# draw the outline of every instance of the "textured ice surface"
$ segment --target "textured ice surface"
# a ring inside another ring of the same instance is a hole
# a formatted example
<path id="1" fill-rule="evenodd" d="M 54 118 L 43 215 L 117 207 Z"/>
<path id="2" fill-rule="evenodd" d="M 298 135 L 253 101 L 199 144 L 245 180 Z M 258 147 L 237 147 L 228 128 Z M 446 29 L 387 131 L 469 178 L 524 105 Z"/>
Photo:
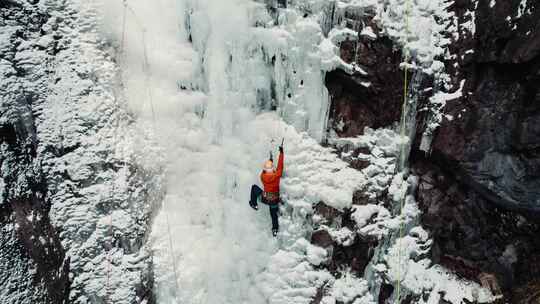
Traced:
<path id="1" fill-rule="evenodd" d="M 246 1 L 198 1 L 180 2 L 181 11 L 172 0 L 149 5 L 143 1 L 130 1 L 125 46 L 124 77 L 129 104 L 142 120 L 153 126 L 159 142 L 164 148 L 167 166 L 167 192 L 160 215 L 155 220 L 151 242 L 153 246 L 158 302 L 167 304 L 175 298 L 184 303 L 309 303 L 319 287 L 333 279 L 329 273 L 314 268 L 327 258 L 327 252 L 308 243 L 310 224 L 308 215 L 312 213 L 312 205 L 322 200 L 336 208 L 350 206 L 353 191 L 362 184 L 365 175 L 350 168 L 329 149 L 321 147 L 316 140 L 321 138 L 328 100 L 324 82 L 324 69 L 320 44 L 326 40 L 315 18 L 303 18 L 299 11 L 290 10 L 277 17 L 270 16 L 263 5 Z M 247 205 L 251 183 L 258 183 L 259 169 L 271 150 L 275 155 L 278 142 L 285 138 L 285 158 L 286 174 L 282 182 L 283 194 L 288 204 L 282 211 L 280 234 L 276 240 L 271 236 L 268 209 L 263 205 L 256 213 Z M 110 17 L 108 26 L 115 29 L 117 40 L 121 35 L 121 21 Z M 149 86 L 153 97 L 154 121 L 147 105 Z M 111 17 L 121 15 L 122 6 L 110 4 Z M 336 60 L 336 49 L 324 54 L 326 60 Z M 146 48 L 148 70 L 140 69 Z M 268 111 L 276 107 L 285 120 Z M 146 45 L 142 44 L 141 28 L 145 29 L 144 36 Z M 138 24 L 132 18 L 145 15 Z M 272 26 L 276 19 L 280 26 Z"/>

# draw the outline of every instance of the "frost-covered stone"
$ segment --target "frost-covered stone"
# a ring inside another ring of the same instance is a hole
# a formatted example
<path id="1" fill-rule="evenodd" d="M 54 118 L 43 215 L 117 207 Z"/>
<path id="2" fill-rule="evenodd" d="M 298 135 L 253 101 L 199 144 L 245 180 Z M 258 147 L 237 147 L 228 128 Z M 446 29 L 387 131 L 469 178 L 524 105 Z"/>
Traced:
<path id="1" fill-rule="evenodd" d="M 1 5 L 2 15 L 1 71 L 3 81 L 0 89 L 2 113 L 2 154 L 3 196 L 2 227 L 9 227 L 13 233 L 2 234 L 5 239 L 0 254 L 1 276 L 9 275 L 13 281 L 1 287 L 0 302 L 12 303 L 100 303 L 109 299 L 117 303 L 137 303 L 149 299 L 151 260 L 144 242 L 154 205 L 160 194 L 159 166 L 143 167 L 134 155 L 136 148 L 131 143 L 135 136 L 143 137 L 122 105 L 122 95 L 118 89 L 117 70 L 113 61 L 114 52 L 95 32 L 98 20 L 92 5 L 76 1 L 28 1 L 11 1 Z"/>

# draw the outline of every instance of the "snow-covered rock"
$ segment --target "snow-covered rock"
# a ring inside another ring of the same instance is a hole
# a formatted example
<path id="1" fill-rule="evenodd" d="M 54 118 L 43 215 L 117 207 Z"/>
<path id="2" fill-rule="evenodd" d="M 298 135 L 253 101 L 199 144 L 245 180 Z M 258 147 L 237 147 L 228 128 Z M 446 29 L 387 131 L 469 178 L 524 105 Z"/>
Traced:
<path id="1" fill-rule="evenodd" d="M 114 58 L 116 54 L 109 42 L 96 34 L 99 18 L 93 4 L 87 2 L 50 0 L 33 3 L 29 1 L 8 1 L 0 6 L 3 15 L 0 71 L 2 78 L 0 92 L 2 103 L 2 194 L 2 245 L 0 253 L 0 276 L 9 278 L 0 290 L 0 303 L 97 303 L 111 301 L 118 303 L 139 303 L 149 299 L 152 282 L 150 255 L 145 243 L 153 210 L 160 199 L 159 161 L 150 166 L 144 166 L 138 155 L 143 151 L 149 155 L 159 155 L 148 146 L 147 135 L 136 125 L 125 107 Z"/>

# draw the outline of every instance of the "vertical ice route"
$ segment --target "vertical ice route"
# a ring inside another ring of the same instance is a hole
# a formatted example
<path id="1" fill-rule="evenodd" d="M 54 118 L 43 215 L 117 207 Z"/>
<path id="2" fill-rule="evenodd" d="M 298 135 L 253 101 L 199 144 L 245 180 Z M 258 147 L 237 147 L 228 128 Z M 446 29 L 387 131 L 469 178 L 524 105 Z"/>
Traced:
<path id="1" fill-rule="evenodd" d="M 208 74 L 209 94 L 180 92 L 176 97 L 173 90 L 169 91 L 173 96 L 172 104 L 163 107 L 166 93 L 158 98 L 157 113 L 159 121 L 169 121 L 166 125 L 159 124 L 157 133 L 162 134 L 164 128 L 173 131 L 159 142 L 166 147 L 168 179 L 167 194 L 162 213 L 168 213 L 173 234 L 175 262 L 178 263 L 180 293 L 176 295 L 179 303 L 263 303 L 267 300 L 255 287 L 255 276 L 264 270 L 265 262 L 276 248 L 275 241 L 270 239 L 268 220 L 263 208 L 255 215 L 247 206 L 247 192 L 255 177 L 253 168 L 259 168 L 259 161 L 253 156 L 266 154 L 268 138 L 264 134 L 257 134 L 251 122 L 255 117 L 238 98 L 228 98 L 227 83 L 228 78 L 226 68 L 228 57 L 223 48 L 226 43 L 228 26 L 246 27 L 241 19 L 237 25 L 230 22 L 220 25 L 225 27 L 220 35 L 215 32 L 209 42 L 207 59 L 210 69 Z M 158 217 L 153 229 L 158 249 L 165 232 L 162 217 Z M 156 256 L 156 265 L 168 267 L 173 261 L 168 260 L 161 264 L 159 252 Z M 193 113 L 198 109 L 206 107 L 206 116 L 202 119 Z M 189 66 L 195 58 L 184 57 L 185 66 Z M 165 302 L 173 297 L 162 295 L 160 300 Z M 210 13 L 221 14 L 216 6 Z M 190 48 L 186 42 L 181 48 Z M 166 253 L 170 249 L 165 247 L 162 252 Z M 217 30 L 219 24 L 212 24 Z M 263 129 L 271 129 L 269 124 Z M 163 269 L 167 274 L 171 269 Z"/>
<path id="2" fill-rule="evenodd" d="M 254 59 L 247 64 L 246 44 L 250 40 L 247 8 L 250 1 L 199 1 L 195 3 L 206 7 L 207 23 L 198 25 L 211 27 L 205 48 L 195 51 L 180 28 L 184 23 L 184 1 L 162 0 L 150 3 L 140 0 L 128 1 L 130 12 L 127 22 L 126 44 L 122 70 L 125 97 L 131 110 L 138 115 L 140 123 L 154 131 L 158 145 L 162 146 L 167 177 L 166 194 L 162 209 L 155 220 L 150 241 L 154 250 L 156 289 L 159 303 L 309 303 L 317 290 L 330 276 L 324 271 L 314 270 L 313 266 L 321 262 L 326 252 L 309 244 L 305 239 L 311 226 L 305 223 L 313 203 L 323 200 L 330 204 L 345 206 L 350 204 L 353 190 L 361 184 L 364 175 L 352 169 L 306 134 L 299 133 L 274 113 L 261 114 L 254 92 L 265 72 L 263 59 Z M 270 149 L 275 149 L 281 137 L 285 137 L 286 177 L 282 182 L 283 194 L 288 203 L 280 220 L 281 232 L 277 240 L 271 237 L 268 207 L 263 206 L 255 213 L 247 204 L 251 184 L 258 183 L 260 168 Z M 196 63 L 203 52 L 207 92 L 179 90 L 177 81 L 197 81 Z M 116 29 L 121 28 L 117 17 L 122 10 L 122 2 L 106 2 L 104 11 L 110 14 L 107 19 Z M 312 76 L 306 74 L 305 86 L 312 82 L 321 87 L 308 91 L 317 94 L 323 89 L 322 75 L 316 67 Z M 145 53 L 141 32 L 145 33 L 150 79 L 142 64 Z M 151 86 L 156 119 L 152 119 L 152 107 L 147 97 L 147 85 Z M 172 259 L 168 237 L 167 216 L 173 241 Z M 173 262 L 177 264 L 178 282 L 174 284 Z M 314 97 L 310 97 L 312 105 L 317 108 Z"/>

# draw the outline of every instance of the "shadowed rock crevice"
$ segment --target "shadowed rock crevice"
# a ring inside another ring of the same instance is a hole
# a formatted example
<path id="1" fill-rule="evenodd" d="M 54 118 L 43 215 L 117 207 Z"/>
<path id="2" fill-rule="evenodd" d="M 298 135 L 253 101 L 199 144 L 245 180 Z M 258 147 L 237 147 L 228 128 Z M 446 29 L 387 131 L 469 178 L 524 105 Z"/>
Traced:
<path id="1" fill-rule="evenodd" d="M 464 278 L 475 281 L 483 285 L 489 283 L 491 289 L 496 295 L 498 290 L 502 291 L 507 299 L 512 299 L 519 303 L 523 298 L 517 288 L 524 285 L 533 284 L 540 274 L 537 255 L 540 251 L 540 242 L 537 236 L 540 232 L 539 217 L 528 213 L 521 214 L 496 207 L 479 195 L 476 190 L 457 181 L 453 172 L 430 164 L 424 160 L 416 160 L 413 166 L 413 173 L 420 177 L 417 199 L 423 213 L 422 218 L 423 225 L 429 232 L 434 241 L 431 254 L 432 260 L 450 269 Z"/>
<path id="2" fill-rule="evenodd" d="M 337 278 L 341 277 L 341 272 L 348 271 L 352 274 L 362 278 L 364 271 L 371 258 L 378 243 L 377 239 L 363 238 L 355 233 L 351 240 L 345 241 L 339 241 L 332 237 L 328 229 L 330 227 L 337 229 L 346 227 L 351 231 L 357 231 L 355 224 L 351 217 L 352 209 L 346 209 L 341 211 L 326 205 L 320 201 L 314 208 L 315 215 L 324 219 L 319 228 L 311 235 L 311 243 L 318 246 L 326 249 L 330 257 L 324 267 L 330 271 Z"/>
<path id="3" fill-rule="evenodd" d="M 33 301 L 41 303 L 66 303 L 68 299 L 69 287 L 68 273 L 69 269 L 69 261 L 65 259 L 65 253 L 59 239 L 58 234 L 50 222 L 49 215 L 50 203 L 47 197 L 48 188 L 40 168 L 35 166 L 35 160 L 30 152 L 35 151 L 31 140 L 27 140 L 28 137 L 32 138 L 33 134 L 28 134 L 24 131 L 17 132 L 11 123 L 3 126 L 1 130 L 0 149 L 2 153 L 0 160 L 2 168 L 8 171 L 3 173 L 3 184 L 0 223 L 3 228 L 2 245 L 0 249 L 0 268 L 5 269 L 4 274 L 9 275 L 9 268 L 21 262 L 28 272 L 28 281 L 20 286 L 25 291 L 20 293 L 23 297 L 26 292 L 31 292 Z"/>
<path id="4" fill-rule="evenodd" d="M 47 210 L 36 208 L 37 198 L 35 197 L 25 201 L 15 201 L 10 204 L 14 215 L 14 222 L 16 227 L 18 238 L 21 243 L 20 249 L 22 254 L 29 257 L 36 265 L 36 273 L 33 284 L 36 286 L 45 285 L 47 292 L 47 302 L 54 303 L 62 303 L 67 302 L 69 291 L 69 282 L 68 278 L 69 268 L 69 260 L 64 260 L 65 254 L 59 239 L 57 233 L 50 223 Z"/>
<path id="5" fill-rule="evenodd" d="M 398 67 L 401 60 L 401 52 L 397 51 L 392 42 L 388 37 L 378 35 L 380 31 L 373 19 L 374 12 L 367 12 L 365 16 L 350 16 L 354 22 L 348 25 L 353 28 L 355 24 L 363 24 L 371 27 L 378 38 L 359 36 L 357 41 L 344 40 L 340 45 L 341 58 L 346 62 L 357 64 L 365 73 L 357 73 L 350 75 L 341 70 L 337 70 L 327 73 L 325 82 L 331 96 L 330 121 L 329 126 L 340 136 L 345 137 L 358 135 L 363 133 L 364 127 L 378 128 L 391 126 L 399 121 L 400 108 L 403 98 L 403 73 Z M 353 30 L 361 30 L 360 27 Z"/>

